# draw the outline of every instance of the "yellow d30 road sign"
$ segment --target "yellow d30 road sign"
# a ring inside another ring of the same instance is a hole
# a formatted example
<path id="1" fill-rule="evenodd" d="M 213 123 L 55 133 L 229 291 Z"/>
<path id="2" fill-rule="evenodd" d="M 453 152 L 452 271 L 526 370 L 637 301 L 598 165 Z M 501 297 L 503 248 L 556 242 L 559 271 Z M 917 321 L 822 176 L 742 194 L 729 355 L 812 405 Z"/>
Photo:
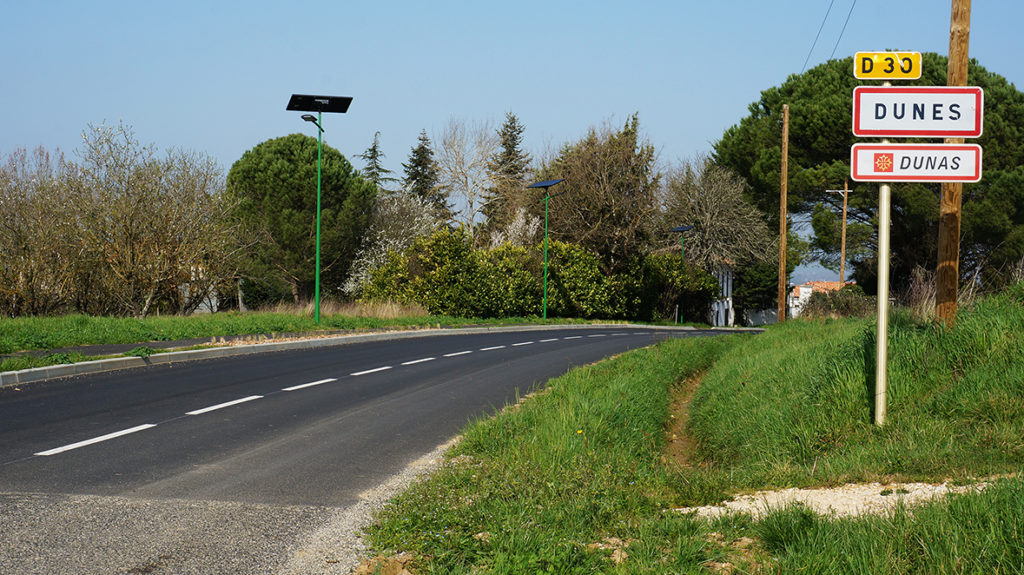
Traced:
<path id="1" fill-rule="evenodd" d="M 894 80 L 912 80 L 921 78 L 922 58 L 921 53 L 917 52 L 856 52 L 854 59 L 854 77 L 859 79 Z"/>

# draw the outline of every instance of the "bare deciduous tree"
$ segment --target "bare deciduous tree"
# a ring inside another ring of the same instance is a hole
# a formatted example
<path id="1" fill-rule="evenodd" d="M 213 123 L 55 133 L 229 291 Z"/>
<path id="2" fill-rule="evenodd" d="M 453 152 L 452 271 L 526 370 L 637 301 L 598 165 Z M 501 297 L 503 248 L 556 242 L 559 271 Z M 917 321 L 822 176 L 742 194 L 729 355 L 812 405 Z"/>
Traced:
<path id="1" fill-rule="evenodd" d="M 84 136 L 80 163 L 67 162 L 57 153 L 16 151 L 0 169 L 0 307 L 3 315 L 28 315 L 75 311 L 90 313 L 146 316 L 157 303 L 167 313 L 191 313 L 209 296 L 215 285 L 236 276 L 237 254 L 245 245 L 228 216 L 229 210 L 222 193 L 223 181 L 220 168 L 206 156 L 174 150 L 160 158 L 152 148 L 139 145 L 128 127 L 91 126 Z"/>
<path id="2" fill-rule="evenodd" d="M 12 152 L 0 170 L 0 286 L 0 313 L 11 316 L 45 314 L 54 312 L 71 301 L 75 277 L 75 266 L 79 264 L 77 235 L 75 229 L 74 203 L 69 196 L 64 173 L 66 165 L 59 151 L 52 155 L 40 147 L 30 153 L 23 149 Z"/>
<path id="3" fill-rule="evenodd" d="M 686 260 L 706 269 L 711 269 L 724 262 L 735 262 L 747 259 L 765 262 L 772 261 L 777 255 L 776 241 L 768 228 L 763 214 L 743 199 L 744 180 L 732 171 L 716 164 L 707 157 L 699 157 L 670 170 L 664 193 L 664 229 L 680 225 L 691 225 L 695 228 L 685 234 Z M 676 238 L 666 239 L 666 246 Z"/>
<path id="4" fill-rule="evenodd" d="M 460 209 L 460 218 L 473 239 L 475 225 L 484 205 L 483 201 L 487 190 L 494 184 L 494 175 L 488 168 L 488 162 L 499 146 L 498 137 L 488 123 L 473 124 L 469 126 L 463 121 L 452 118 L 443 133 L 437 156 L 437 163 L 440 170 L 441 184 L 449 189 L 455 197 Z"/>
<path id="5" fill-rule="evenodd" d="M 108 295 L 117 302 L 122 312 L 144 318 L 159 297 L 175 311 L 187 313 L 194 310 L 225 271 L 222 266 L 231 261 L 226 256 L 233 235 L 227 227 L 227 210 L 218 195 L 223 188 L 223 173 L 209 157 L 173 150 L 160 159 L 152 147 L 139 144 L 131 130 L 123 125 L 115 127 L 91 126 L 83 138 L 82 164 L 76 184 L 83 202 L 84 224 L 82 231 L 86 247 L 102 267 L 117 279 Z"/>

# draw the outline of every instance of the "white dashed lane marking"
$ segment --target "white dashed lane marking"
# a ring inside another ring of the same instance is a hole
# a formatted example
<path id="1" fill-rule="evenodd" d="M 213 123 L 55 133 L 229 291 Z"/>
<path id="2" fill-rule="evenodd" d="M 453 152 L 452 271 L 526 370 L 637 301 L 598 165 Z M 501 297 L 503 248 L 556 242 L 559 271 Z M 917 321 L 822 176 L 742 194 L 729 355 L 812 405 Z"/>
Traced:
<path id="1" fill-rule="evenodd" d="M 50 456 L 124 436 L 155 427 L 158 424 L 146 424 L 48 450 L 35 453 L 36 456 Z M 203 414 L 263 398 L 263 395 L 255 395 L 187 412 L 190 417 Z M 338 381 L 337 378 L 328 378 L 283 388 L 281 391 L 288 392 L 300 390 Z M 361 376 L 393 369 L 393 366 L 383 366 L 351 373 L 350 376 Z M 584 339 L 582 335 L 560 337 L 539 340 L 538 343 L 548 343 L 564 340 Z M 426 357 L 400 363 L 403 367 L 437 360 L 437 357 Z M 445 354 L 442 357 L 449 358 L 472 354 L 473 349 Z M 480 351 L 491 351 L 504 349 L 510 346 L 498 345 L 489 347 L 480 348 Z M 611 336 L 642 335 L 650 335 L 646 332 L 633 332 L 632 334 L 626 333 L 612 333 Z M 511 348 L 535 344 L 533 340 L 511 344 Z M 592 334 L 585 337 L 590 338 L 606 337 L 610 334 Z"/>
<path id="2" fill-rule="evenodd" d="M 251 396 L 231 401 L 200 409 L 185 413 L 192 416 L 204 414 L 210 412 L 243 403 L 263 398 L 265 396 L 259 395 Z"/>
<path id="3" fill-rule="evenodd" d="M 294 391 L 319 385 L 336 381 L 338 380 L 334 378 L 329 378 L 304 384 L 283 388 L 282 391 Z"/>
<path id="4" fill-rule="evenodd" d="M 383 366 L 377 368 L 356 372 L 349 374 L 351 376 L 360 376 L 369 374 L 388 370 L 392 369 L 392 366 Z"/>
<path id="5" fill-rule="evenodd" d="M 35 453 L 35 455 L 42 456 L 50 456 L 82 447 L 98 443 L 151 428 L 157 426 L 154 424 L 146 424 L 90 439 L 45 451 Z"/>
<path id="6" fill-rule="evenodd" d="M 417 364 L 436 360 L 434 356 L 405 362 L 404 361 L 401 365 L 405 366 Z"/>

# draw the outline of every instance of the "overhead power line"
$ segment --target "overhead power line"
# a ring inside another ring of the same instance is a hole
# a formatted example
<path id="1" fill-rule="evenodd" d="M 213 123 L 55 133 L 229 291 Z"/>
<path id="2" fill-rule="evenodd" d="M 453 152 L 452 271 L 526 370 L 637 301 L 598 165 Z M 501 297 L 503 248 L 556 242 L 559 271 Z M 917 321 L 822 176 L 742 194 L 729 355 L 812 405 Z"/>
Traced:
<path id="1" fill-rule="evenodd" d="M 855 6 L 856 6 L 857 0 L 854 0 L 849 11 L 840 34 L 837 40 L 829 59 L 833 59 L 841 39 L 844 34 Z"/>
<path id="2" fill-rule="evenodd" d="M 830 4 L 823 19 L 818 31 L 806 58 L 802 69 L 801 74 L 806 70 L 807 65 L 819 38 L 822 30 L 833 6 L 835 0 L 831 0 Z"/>

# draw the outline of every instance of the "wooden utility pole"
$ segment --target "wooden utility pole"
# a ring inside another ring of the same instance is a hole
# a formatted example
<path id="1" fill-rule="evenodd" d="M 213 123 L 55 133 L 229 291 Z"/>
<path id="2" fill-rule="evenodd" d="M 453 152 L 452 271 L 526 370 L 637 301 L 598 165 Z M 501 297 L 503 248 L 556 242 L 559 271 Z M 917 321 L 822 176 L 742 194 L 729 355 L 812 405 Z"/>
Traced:
<path id="1" fill-rule="evenodd" d="M 941 196 L 938 241 L 938 260 L 936 284 L 936 315 L 938 320 L 950 327 L 956 322 L 959 274 L 959 248 L 961 221 L 962 183 L 941 183 Z M 967 86 L 967 79 L 970 23 L 970 0 L 952 0 L 947 86 Z M 948 138 L 944 140 L 948 144 L 963 144 L 964 138 Z"/>
<path id="2" fill-rule="evenodd" d="M 789 115 L 789 104 L 783 104 L 783 122 L 781 156 L 781 187 L 780 210 L 780 244 L 778 297 L 777 320 L 779 324 L 786 320 L 786 290 L 787 284 L 786 261 L 787 239 L 787 203 L 788 159 Z"/>
<path id="3" fill-rule="evenodd" d="M 845 282 L 846 236 L 847 221 L 848 201 L 848 178 L 844 180 L 844 186 L 843 190 L 826 190 L 827 193 L 841 193 L 843 196 L 842 220 L 841 245 L 841 256 L 839 278 L 840 283 Z"/>
<path id="4" fill-rule="evenodd" d="M 848 194 L 848 179 L 844 179 L 843 199 L 842 222 L 841 245 L 840 279 L 840 283 L 845 283 L 846 236 L 847 220 Z"/>

